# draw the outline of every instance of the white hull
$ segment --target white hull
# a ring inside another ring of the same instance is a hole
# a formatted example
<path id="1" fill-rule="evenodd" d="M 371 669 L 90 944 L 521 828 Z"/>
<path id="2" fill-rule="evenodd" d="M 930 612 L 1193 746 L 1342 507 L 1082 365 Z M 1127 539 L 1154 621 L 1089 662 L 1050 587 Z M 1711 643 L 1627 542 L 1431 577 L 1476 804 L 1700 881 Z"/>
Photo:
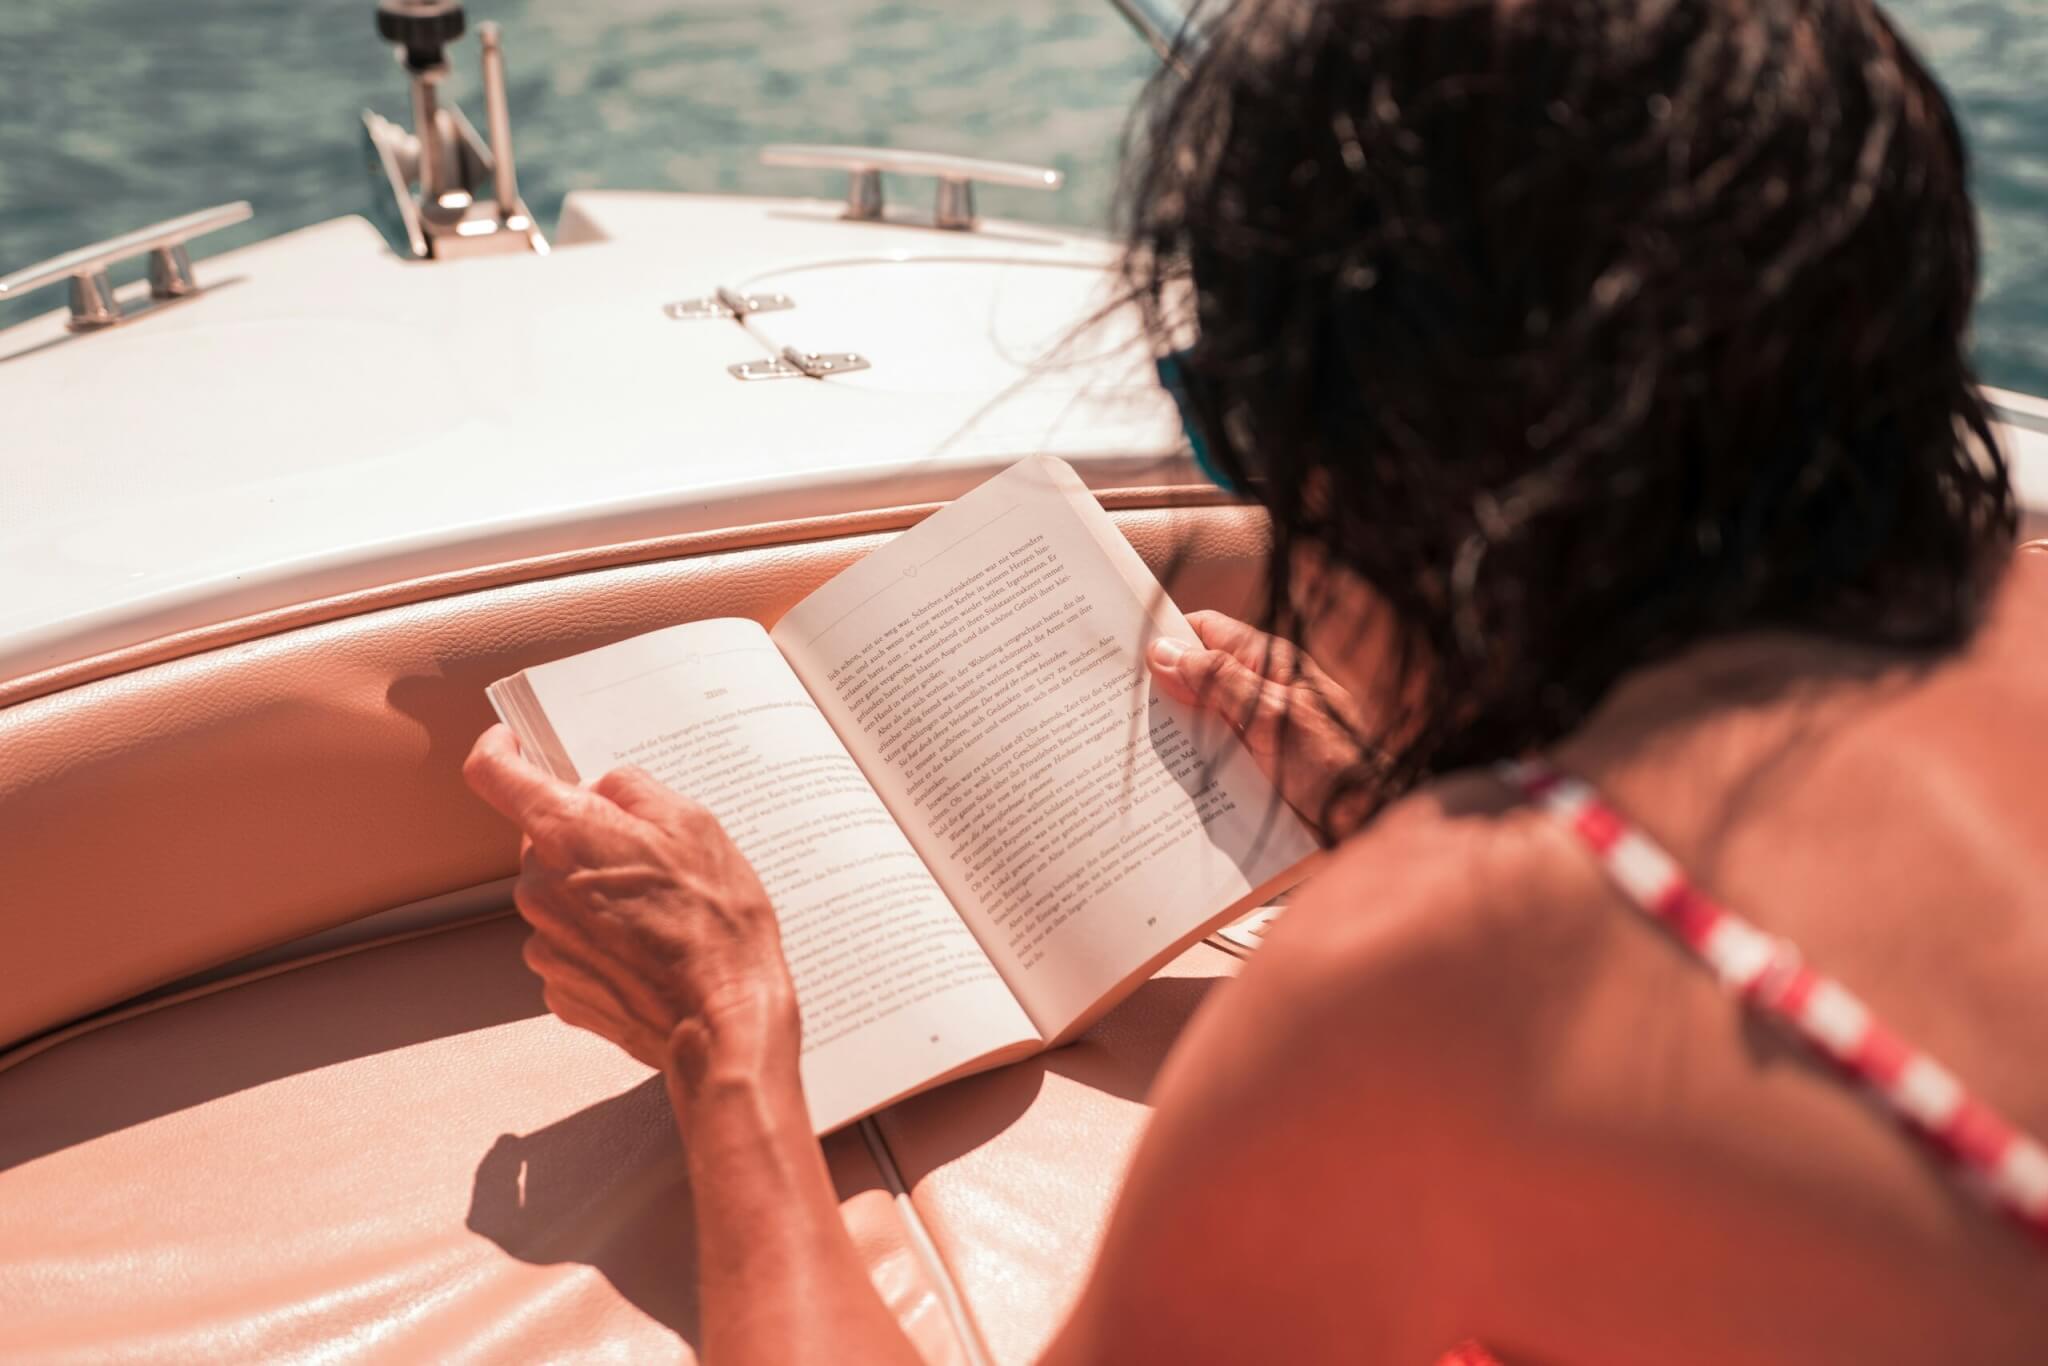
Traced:
<path id="1" fill-rule="evenodd" d="M 971 233 L 841 220 L 837 203 L 656 194 L 572 195 L 552 252 L 419 264 L 397 258 L 363 219 L 339 219 L 199 263 L 203 293 L 96 333 L 69 334 L 59 312 L 0 333 L 0 409 L 9 413 L 0 544 L 0 681 L 247 615 L 409 579 L 596 545 L 946 499 L 1028 452 L 1060 453 L 1100 485 L 1189 481 L 1174 455 L 1179 429 L 1125 323 L 1109 323 L 1048 362 L 1047 353 L 1108 299 L 1108 243 L 1043 228 L 989 222 Z M 864 353 L 873 368 L 826 379 L 741 383 L 726 368 L 788 346 Z M 787 291 L 797 307 L 748 319 L 672 320 L 662 305 L 724 286 Z"/>

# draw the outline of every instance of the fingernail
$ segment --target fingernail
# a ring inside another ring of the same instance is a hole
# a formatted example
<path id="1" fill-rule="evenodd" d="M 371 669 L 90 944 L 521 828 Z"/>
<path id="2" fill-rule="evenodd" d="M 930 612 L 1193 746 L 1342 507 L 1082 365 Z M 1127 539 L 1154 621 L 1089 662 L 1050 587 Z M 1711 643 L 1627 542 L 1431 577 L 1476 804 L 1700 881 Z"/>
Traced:
<path id="1" fill-rule="evenodd" d="M 1162 637 L 1154 640 L 1150 647 L 1149 653 L 1152 664 L 1162 669 L 1174 669 L 1189 647 L 1183 642 L 1174 638 Z"/>

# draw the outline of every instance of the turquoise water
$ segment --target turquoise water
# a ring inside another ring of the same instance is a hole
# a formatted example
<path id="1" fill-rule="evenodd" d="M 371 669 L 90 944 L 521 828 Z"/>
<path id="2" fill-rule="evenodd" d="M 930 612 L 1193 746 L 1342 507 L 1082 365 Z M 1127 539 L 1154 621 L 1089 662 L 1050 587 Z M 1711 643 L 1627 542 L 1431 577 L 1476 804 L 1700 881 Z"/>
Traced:
<path id="1" fill-rule="evenodd" d="M 833 177 L 757 167 L 753 152 L 766 141 L 864 141 L 1053 164 L 1069 176 L 1059 194 L 986 190 L 985 212 L 1088 227 L 1105 223 L 1122 126 L 1152 59 L 1104 0 L 958 0 L 954 3 L 868 3 L 863 0 L 475 0 L 470 15 L 503 23 L 523 191 L 548 223 L 568 190 L 588 187 L 838 194 Z M 404 118 L 404 80 L 373 33 L 370 0 L 0 0 L 0 271 L 196 207 L 247 197 L 258 217 L 200 244 L 212 251 L 365 208 L 369 199 L 357 117 L 364 106 Z M 1977 343 L 1980 366 L 1993 383 L 2048 394 L 2048 84 L 2048 0 L 1907 0 L 1892 11 L 1934 64 L 1963 113 L 1974 154 L 1988 252 Z M 456 91 L 476 114 L 474 39 L 456 48 Z M 62 302 L 55 295 L 0 307 L 0 325 Z"/>

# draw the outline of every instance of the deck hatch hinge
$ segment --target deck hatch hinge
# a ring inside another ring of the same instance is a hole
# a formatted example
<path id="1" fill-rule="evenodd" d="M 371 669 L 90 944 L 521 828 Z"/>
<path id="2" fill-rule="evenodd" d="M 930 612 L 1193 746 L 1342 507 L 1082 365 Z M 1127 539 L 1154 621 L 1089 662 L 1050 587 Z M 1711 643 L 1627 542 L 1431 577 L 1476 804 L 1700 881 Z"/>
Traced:
<path id="1" fill-rule="evenodd" d="M 795 306 L 795 301 L 787 294 L 743 291 L 721 286 L 713 294 L 671 302 L 663 306 L 664 315 L 675 320 L 726 319 L 743 319 L 752 314 L 789 310 Z"/>
<path id="2" fill-rule="evenodd" d="M 785 346 L 777 358 L 742 362 L 727 367 L 730 375 L 742 381 L 800 378 L 822 379 L 834 375 L 869 369 L 871 363 L 859 354 L 847 352 L 835 353 L 807 352 L 793 346 Z"/>

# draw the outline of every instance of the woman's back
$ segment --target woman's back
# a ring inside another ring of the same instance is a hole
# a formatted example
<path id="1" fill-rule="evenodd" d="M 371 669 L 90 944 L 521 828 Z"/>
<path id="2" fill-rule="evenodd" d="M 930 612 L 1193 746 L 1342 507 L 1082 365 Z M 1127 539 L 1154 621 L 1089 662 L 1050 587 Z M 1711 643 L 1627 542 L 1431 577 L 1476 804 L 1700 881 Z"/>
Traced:
<path id="1" fill-rule="evenodd" d="M 1854 647 L 1781 636 L 1729 641 L 1629 681 L 1555 757 L 1656 837 L 1701 886 L 1856 992 L 1880 1020 L 1956 1073 L 1964 1086 L 2032 1135 L 2048 1135 L 2048 991 L 2048 669 L 2048 554 L 2018 556 L 1977 637 L 1958 655 L 1912 664 Z M 1804 1300 L 1804 1341 L 1773 1353 L 1780 1360 L 2048 1360 L 2048 1252 L 1970 1196 L 1957 1169 L 1909 1138 L 1855 1086 L 1770 1030 L 1754 1028 L 1700 966 L 1636 920 L 1582 847 L 1563 839 L 1556 854 L 1589 883 L 1581 895 L 1628 957 L 1585 1003 L 1578 1063 L 1601 1070 L 1607 1102 L 1655 1098 L 1654 1125 L 1683 1169 L 1668 1196 L 1673 1208 L 1734 1223 L 1727 1236 L 1698 1247 L 1712 1291 L 1741 1320 L 1735 1277 L 1749 1275 L 1781 1315 Z"/>
<path id="2" fill-rule="evenodd" d="M 1631 908 L 1585 847 L 1490 776 L 1465 775 L 1411 797 L 1341 853 L 1227 1001 L 1200 1023 L 1160 1088 L 1161 1125 L 1133 1172 L 1132 1198 L 1231 1209 L 1291 1235 L 1251 1256 L 1153 1232 L 1138 1247 L 1113 1232 L 1104 1269 L 1114 1284 L 1122 1256 L 1153 1262 L 1142 1278 L 1198 1287 L 1215 1274 L 1245 1303 L 1301 1304 L 1259 1320 L 1276 1357 L 1404 1359 L 1477 1336 L 1510 1362 L 2048 1361 L 2048 1254 L 1969 1193 L 1953 1168 L 1906 1136 L 1849 1081 L 1753 1018 L 1691 957 Z M 1644 828 L 1714 897 L 1797 947 L 2020 1128 L 2048 1135 L 2048 992 L 2048 823 L 2048 554 L 2022 554 L 1965 650 L 1923 662 L 1792 634 L 1726 639 L 1626 678 L 1583 729 L 1549 756 Z"/>

